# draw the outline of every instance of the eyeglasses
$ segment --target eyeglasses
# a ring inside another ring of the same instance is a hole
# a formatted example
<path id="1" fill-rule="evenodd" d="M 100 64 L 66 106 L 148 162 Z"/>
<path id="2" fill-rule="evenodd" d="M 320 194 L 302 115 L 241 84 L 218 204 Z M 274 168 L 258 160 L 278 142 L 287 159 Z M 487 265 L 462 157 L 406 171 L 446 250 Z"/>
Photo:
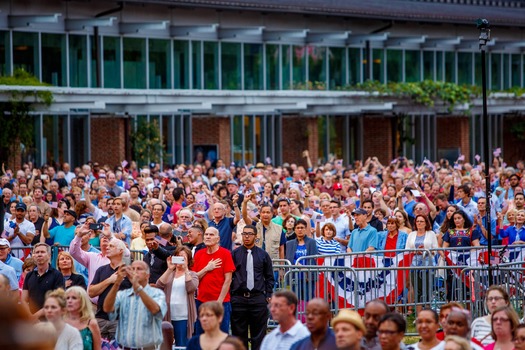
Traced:
<path id="1" fill-rule="evenodd" d="M 379 336 L 383 335 L 392 336 L 396 334 L 400 332 L 397 331 L 389 330 L 378 330 L 377 333 L 378 337 Z"/>
<path id="2" fill-rule="evenodd" d="M 242 232 L 241 235 L 246 236 L 252 235 L 256 235 L 256 233 L 246 232 Z"/>
<path id="3" fill-rule="evenodd" d="M 493 297 L 487 297 L 487 301 L 491 302 L 496 301 L 496 302 L 504 299 L 504 297 L 499 296 L 495 296 Z"/>
<path id="4" fill-rule="evenodd" d="M 501 322 L 501 323 L 505 322 L 509 322 L 510 320 L 509 318 L 495 317 L 497 318 L 492 318 L 492 320 L 494 323 L 498 323 Z"/>

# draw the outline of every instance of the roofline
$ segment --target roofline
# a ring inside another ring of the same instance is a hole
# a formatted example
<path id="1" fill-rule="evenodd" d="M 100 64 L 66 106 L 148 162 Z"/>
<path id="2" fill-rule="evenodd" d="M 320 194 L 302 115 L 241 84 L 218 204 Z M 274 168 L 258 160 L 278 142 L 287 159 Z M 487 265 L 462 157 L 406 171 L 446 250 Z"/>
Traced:
<path id="1" fill-rule="evenodd" d="M 496 8 L 487 6 L 465 5 L 450 4 L 418 3 L 424 6 L 428 6 L 432 16 L 421 14 L 385 10 L 380 12 L 373 9 L 367 11 L 365 7 L 358 10 L 353 9 L 348 11 L 322 6 L 302 6 L 278 5 L 268 5 L 261 3 L 247 2 L 236 0 L 230 0 L 226 1 L 220 0 L 125 0 L 125 2 L 132 3 L 150 3 L 166 5 L 173 7 L 190 8 L 208 8 L 226 10 L 233 10 L 256 11 L 278 13 L 286 12 L 291 13 L 309 15 L 318 15 L 385 20 L 391 20 L 453 24 L 468 24 L 473 25 L 478 16 L 474 15 L 462 15 L 459 10 L 456 17 L 450 17 L 440 16 L 439 13 L 434 11 L 436 5 L 445 6 L 469 6 L 485 12 L 489 15 Z M 525 10 L 524 15 L 521 20 L 516 20 L 512 18 L 490 18 L 491 24 L 496 24 L 502 27 L 525 27 Z M 499 10 L 509 14 L 515 14 L 516 10 L 524 10 L 513 8 L 499 8 Z"/>

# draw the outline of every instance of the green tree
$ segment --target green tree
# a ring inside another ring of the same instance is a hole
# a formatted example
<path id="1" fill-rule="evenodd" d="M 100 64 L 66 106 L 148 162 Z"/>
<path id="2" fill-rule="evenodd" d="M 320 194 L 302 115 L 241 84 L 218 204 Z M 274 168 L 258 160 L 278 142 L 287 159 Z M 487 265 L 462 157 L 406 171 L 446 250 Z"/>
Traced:
<path id="1" fill-rule="evenodd" d="M 131 133 L 130 138 L 132 144 L 133 158 L 138 164 L 140 166 L 153 162 L 157 163 L 166 158 L 166 154 L 161 139 L 159 124 L 157 120 L 153 120 L 153 122 L 148 122 L 142 118 L 137 123 L 135 131 Z"/>
<path id="2" fill-rule="evenodd" d="M 34 103 L 43 103 L 49 106 L 53 101 L 53 94 L 49 91 L 21 90 L 16 90 L 6 89 L 6 86 L 47 86 L 47 84 L 41 83 L 36 77 L 21 69 L 17 69 L 12 76 L 0 77 L 0 93 L 8 97 L 6 101 L 0 102 L 0 162 L 5 163 L 19 152 L 22 143 L 27 149 L 33 147 L 34 140 L 33 139 L 33 118 L 30 114 L 33 110 Z"/>

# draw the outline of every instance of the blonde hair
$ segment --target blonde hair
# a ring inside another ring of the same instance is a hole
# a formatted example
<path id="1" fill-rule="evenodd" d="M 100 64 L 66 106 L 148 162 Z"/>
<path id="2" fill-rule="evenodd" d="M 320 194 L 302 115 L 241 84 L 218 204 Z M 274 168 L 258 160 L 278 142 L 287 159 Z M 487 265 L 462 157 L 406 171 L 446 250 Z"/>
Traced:
<path id="1" fill-rule="evenodd" d="M 70 259 L 71 263 L 71 272 L 72 274 L 76 274 L 77 273 L 76 270 L 73 257 L 72 256 L 69 252 L 64 251 L 60 251 L 57 256 L 57 269 L 62 273 L 59 262 L 61 256 L 65 256 Z"/>
<path id="2" fill-rule="evenodd" d="M 60 288 L 58 288 L 58 289 L 46 292 L 45 299 L 54 298 L 62 309 L 64 310 L 66 307 L 66 300 L 65 293 L 64 289 Z"/>
<path id="3" fill-rule="evenodd" d="M 446 342 L 451 341 L 455 343 L 461 347 L 461 350 L 472 350 L 472 348 L 469 341 L 467 339 L 454 335 L 447 335 L 444 340 L 446 344 Z"/>
<path id="4" fill-rule="evenodd" d="M 78 296 L 80 300 L 80 304 L 79 315 L 80 321 L 84 322 L 95 318 L 93 311 L 92 305 L 88 296 L 86 290 L 81 287 L 77 286 L 73 286 L 68 288 L 66 292 L 66 298 L 68 294 L 74 293 Z"/>

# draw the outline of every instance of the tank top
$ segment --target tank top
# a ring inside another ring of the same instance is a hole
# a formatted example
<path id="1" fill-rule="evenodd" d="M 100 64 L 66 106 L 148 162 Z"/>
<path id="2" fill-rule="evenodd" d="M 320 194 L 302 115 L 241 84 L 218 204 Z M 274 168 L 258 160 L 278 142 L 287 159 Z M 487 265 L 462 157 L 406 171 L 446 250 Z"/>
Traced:
<path id="1" fill-rule="evenodd" d="M 83 342 L 83 346 L 84 350 L 92 350 L 93 348 L 93 335 L 89 327 L 91 321 L 90 319 L 87 325 L 84 329 L 80 330 L 79 331 Z"/>

